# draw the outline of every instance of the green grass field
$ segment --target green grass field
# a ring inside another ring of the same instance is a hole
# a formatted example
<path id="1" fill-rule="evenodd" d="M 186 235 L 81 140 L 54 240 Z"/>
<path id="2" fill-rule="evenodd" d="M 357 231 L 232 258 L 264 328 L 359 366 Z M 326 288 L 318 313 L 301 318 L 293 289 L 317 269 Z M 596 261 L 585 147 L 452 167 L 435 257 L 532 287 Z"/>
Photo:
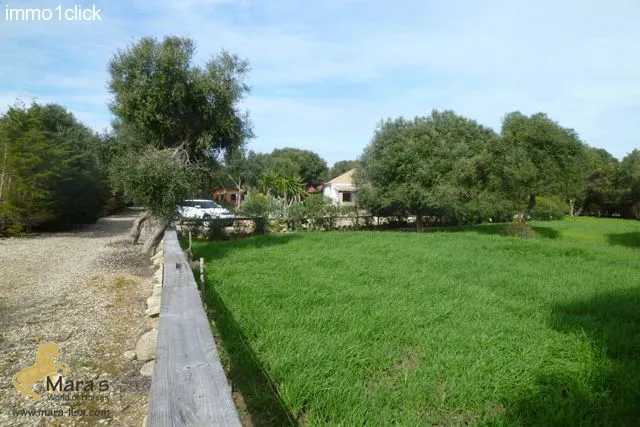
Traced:
<path id="1" fill-rule="evenodd" d="M 270 235 L 225 242 L 194 243 L 196 255 L 207 258 L 207 299 L 222 357 L 234 387 L 242 393 L 241 409 L 254 425 L 418 425 L 640 425 L 640 222 L 608 219 L 579 218 L 547 223 L 532 223 L 537 235 L 533 240 L 501 236 L 502 225 L 487 225 L 423 233 L 379 232 L 327 232 Z"/>

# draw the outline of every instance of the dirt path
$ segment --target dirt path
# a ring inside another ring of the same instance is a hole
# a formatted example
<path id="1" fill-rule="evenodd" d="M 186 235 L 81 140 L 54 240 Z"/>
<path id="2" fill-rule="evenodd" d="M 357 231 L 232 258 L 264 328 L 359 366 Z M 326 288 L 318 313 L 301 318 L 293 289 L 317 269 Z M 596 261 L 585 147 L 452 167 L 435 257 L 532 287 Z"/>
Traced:
<path id="1" fill-rule="evenodd" d="M 158 321 L 144 317 L 145 301 L 152 291 L 151 280 L 154 270 L 149 259 L 140 254 L 140 246 L 133 247 L 125 241 L 136 212 L 128 211 L 122 214 L 101 219 L 95 224 L 74 232 L 46 234 L 24 238 L 0 239 L 0 426 L 84 425 L 140 426 L 145 415 L 150 379 L 139 374 L 142 362 L 125 360 L 122 353 L 134 347 L 139 336 L 156 325 Z M 39 401 L 22 397 L 12 383 L 12 377 L 23 368 L 33 365 L 38 346 L 46 342 L 55 342 L 60 348 L 59 361 L 68 364 L 70 371 L 63 380 L 85 381 L 77 391 L 61 393 L 64 401 L 53 400 L 44 392 L 44 385 L 36 387 L 44 398 Z M 33 415 L 15 414 L 22 409 L 42 410 Z M 105 379 L 109 390 L 99 391 L 99 383 Z M 89 379 L 93 382 L 93 391 L 87 391 Z"/>

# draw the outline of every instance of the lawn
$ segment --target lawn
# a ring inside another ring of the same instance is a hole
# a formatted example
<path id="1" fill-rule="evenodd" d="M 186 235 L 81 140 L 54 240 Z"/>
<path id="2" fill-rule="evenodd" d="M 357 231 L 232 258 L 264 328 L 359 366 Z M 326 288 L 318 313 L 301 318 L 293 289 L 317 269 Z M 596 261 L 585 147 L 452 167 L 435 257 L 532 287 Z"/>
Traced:
<path id="1" fill-rule="evenodd" d="M 239 407 L 253 425 L 446 425 L 640 425 L 640 222 L 609 219 L 579 218 L 553 222 L 532 222 L 537 236 L 530 240 L 500 235 L 503 224 L 487 225 L 422 233 L 380 232 L 323 232 L 270 235 L 228 242 L 194 242 L 195 255 L 207 259 L 207 300 L 225 366 L 235 389 L 240 392 Z"/>

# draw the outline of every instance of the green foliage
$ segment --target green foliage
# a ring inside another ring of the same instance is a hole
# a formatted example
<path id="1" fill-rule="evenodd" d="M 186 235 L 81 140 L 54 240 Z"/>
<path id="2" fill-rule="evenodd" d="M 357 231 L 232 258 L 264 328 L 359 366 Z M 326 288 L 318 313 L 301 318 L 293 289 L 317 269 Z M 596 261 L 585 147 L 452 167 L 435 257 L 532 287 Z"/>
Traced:
<path id="1" fill-rule="evenodd" d="M 291 203 L 294 201 L 300 201 L 306 194 L 304 188 L 304 183 L 300 177 L 295 175 L 282 175 L 275 171 L 268 171 L 263 177 L 261 184 L 261 190 L 268 195 L 272 195 L 281 198 L 287 203 Z"/>
<path id="2" fill-rule="evenodd" d="M 148 207 L 157 217 L 169 220 L 174 217 L 177 203 L 186 198 L 193 193 L 197 186 L 196 172 L 186 163 L 174 158 L 170 150 L 158 150 L 148 147 L 145 151 L 137 152 L 130 151 L 115 159 L 111 166 L 111 172 L 114 188 L 126 195 L 133 204 Z"/>
<path id="3" fill-rule="evenodd" d="M 227 225 L 225 222 L 221 221 L 212 220 L 207 222 L 205 231 L 206 239 L 211 241 L 220 240 L 227 240 L 227 235 L 224 230 Z"/>
<path id="4" fill-rule="evenodd" d="M 240 209 L 241 213 L 252 218 L 255 224 L 255 230 L 256 234 L 263 234 L 267 232 L 267 228 L 269 217 L 269 201 L 266 195 L 259 193 L 250 193 L 245 200 Z"/>
<path id="5" fill-rule="evenodd" d="M 321 194 L 317 193 L 306 197 L 304 201 L 304 206 L 306 210 L 306 215 L 309 221 L 309 228 L 315 230 L 330 230 L 334 228 L 339 211 L 337 207 L 333 205 L 331 199 Z"/>
<path id="6" fill-rule="evenodd" d="M 616 176 L 618 169 L 618 160 L 605 150 L 589 147 L 587 151 L 587 158 L 586 171 L 588 175 L 586 188 L 582 202 L 583 213 L 591 215 L 602 215 L 609 216 L 617 210 L 619 210 L 616 205 L 619 194 L 615 186 L 616 182 Z"/>
<path id="7" fill-rule="evenodd" d="M 322 184 L 328 180 L 328 168 L 326 162 L 319 155 L 312 151 L 294 148 L 274 149 L 267 159 L 266 168 L 284 176 L 299 176 L 302 180 L 302 184 L 307 185 Z"/>
<path id="8" fill-rule="evenodd" d="M 247 62 L 225 51 L 213 58 L 202 67 L 194 66 L 195 44 L 190 38 L 166 37 L 161 41 L 146 36 L 124 50 L 119 50 L 109 64 L 110 79 L 109 88 L 114 97 L 111 110 L 137 137 L 159 149 L 182 147 L 193 161 L 210 155 L 214 152 L 240 146 L 251 133 L 247 116 L 237 114 L 238 107 L 248 88 L 243 81 L 250 67 Z"/>
<path id="9" fill-rule="evenodd" d="M 289 229 L 293 230 L 297 230 L 302 228 L 307 222 L 307 218 L 308 212 L 304 203 L 305 202 L 294 202 L 289 208 L 288 212 L 287 225 Z"/>
<path id="10" fill-rule="evenodd" d="M 386 216 L 401 215 L 415 215 L 437 217 L 442 224 L 460 224 L 507 217 L 524 210 L 528 202 L 528 211 L 532 211 L 536 204 L 536 197 L 542 194 L 561 198 L 576 205 L 586 198 L 588 179 L 592 175 L 591 202 L 596 199 L 595 192 L 607 192 L 606 199 L 610 201 L 610 178 L 615 168 L 603 153 L 592 153 L 573 130 L 563 128 L 542 113 L 526 116 L 518 112 L 508 114 L 503 121 L 501 136 L 473 121 L 449 111 L 441 112 L 433 111 L 430 116 L 407 120 L 403 118 L 382 122 L 377 129 L 372 142 L 364 151 L 356 175 L 359 203 L 376 215 Z M 597 167 L 594 163 L 598 155 L 607 176 L 607 182 L 598 182 Z"/>
<path id="11" fill-rule="evenodd" d="M 357 160 L 343 160 L 335 163 L 331 169 L 329 175 L 329 180 L 337 177 L 357 167 L 359 163 Z"/>
<path id="12" fill-rule="evenodd" d="M 0 233 L 13 233 L 38 227 L 68 227 L 75 224 L 92 222 L 96 220 L 108 195 L 103 167 L 100 161 L 101 139 L 62 107 L 54 104 L 41 105 L 34 103 L 28 107 L 18 104 L 10 108 L 0 119 Z"/>
<path id="13" fill-rule="evenodd" d="M 360 210 L 355 206 L 338 206 L 338 214 L 343 217 L 345 217 L 349 220 L 350 228 L 354 229 L 358 229 L 366 224 L 360 216 Z"/>
<path id="14" fill-rule="evenodd" d="M 114 158 L 112 169 L 112 181 L 126 196 L 150 209 L 155 216 L 167 218 L 187 193 L 208 194 L 220 157 L 240 148 L 252 134 L 247 114 L 240 113 L 240 104 L 248 89 L 244 81 L 249 63 L 225 51 L 213 58 L 202 67 L 193 65 L 195 47 L 192 40 L 178 37 L 166 37 L 161 41 L 151 38 L 144 38 L 116 54 L 109 64 L 110 77 L 109 88 L 114 97 L 111 109 L 117 118 L 111 154 Z M 133 168 L 143 174 L 137 183 L 135 177 L 127 170 Z M 169 168 L 162 172 L 161 167 Z"/>
<path id="15" fill-rule="evenodd" d="M 640 150 L 635 149 L 625 157 L 620 164 L 616 179 L 617 186 L 619 193 L 618 203 L 624 217 L 640 219 Z"/>
<path id="16" fill-rule="evenodd" d="M 257 189 L 263 185 L 265 175 L 276 175 L 286 177 L 300 177 L 301 185 L 303 187 L 313 184 L 325 183 L 329 176 L 326 162 L 313 152 L 294 148 L 275 149 L 272 153 L 257 153 L 252 151 L 236 150 L 232 151 L 231 155 L 225 157 L 223 167 L 217 178 L 217 185 L 225 186 L 232 185 L 236 186 L 240 182 L 248 188 Z"/>
<path id="17" fill-rule="evenodd" d="M 566 216 L 569 211 L 569 207 L 567 203 L 563 201 L 564 200 L 557 196 L 547 197 L 540 196 L 536 198 L 536 207 L 531 213 L 531 218 L 538 220 L 559 220 Z"/>
<path id="18" fill-rule="evenodd" d="M 416 118 L 411 121 L 401 118 L 380 123 L 370 146 L 366 148 L 355 176 L 359 203 L 377 215 L 398 215 L 415 214 L 444 217 L 454 222 L 466 217 L 492 214 L 497 200 L 505 200 L 500 204 L 513 206 L 519 194 L 506 191 L 505 180 L 513 180 L 506 168 L 509 162 L 493 163 L 491 150 L 497 151 L 497 147 L 509 152 L 508 147 L 500 145 L 499 137 L 492 130 L 449 111 L 441 112 L 433 111 L 429 117 Z M 494 169 L 504 167 L 499 172 Z"/>
<path id="19" fill-rule="evenodd" d="M 508 145 L 520 148 L 527 153 L 527 162 L 531 170 L 524 183 L 529 193 L 529 210 L 534 209 L 537 195 L 545 194 L 559 196 L 565 199 L 577 197 L 584 191 L 588 174 L 584 170 L 584 165 L 587 160 L 587 149 L 574 130 L 562 127 L 542 113 L 526 116 L 516 111 L 505 116 L 502 127 L 502 137 Z"/>

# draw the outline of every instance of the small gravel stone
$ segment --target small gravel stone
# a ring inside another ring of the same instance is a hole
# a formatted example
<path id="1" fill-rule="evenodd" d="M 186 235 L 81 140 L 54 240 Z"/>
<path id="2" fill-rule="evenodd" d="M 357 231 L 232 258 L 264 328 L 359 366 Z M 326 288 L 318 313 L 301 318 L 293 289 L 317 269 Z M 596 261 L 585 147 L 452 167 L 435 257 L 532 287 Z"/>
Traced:
<path id="1" fill-rule="evenodd" d="M 155 362 L 156 361 L 152 360 L 144 364 L 140 370 L 140 374 L 147 377 L 151 377 L 153 373 L 153 370 Z"/>

